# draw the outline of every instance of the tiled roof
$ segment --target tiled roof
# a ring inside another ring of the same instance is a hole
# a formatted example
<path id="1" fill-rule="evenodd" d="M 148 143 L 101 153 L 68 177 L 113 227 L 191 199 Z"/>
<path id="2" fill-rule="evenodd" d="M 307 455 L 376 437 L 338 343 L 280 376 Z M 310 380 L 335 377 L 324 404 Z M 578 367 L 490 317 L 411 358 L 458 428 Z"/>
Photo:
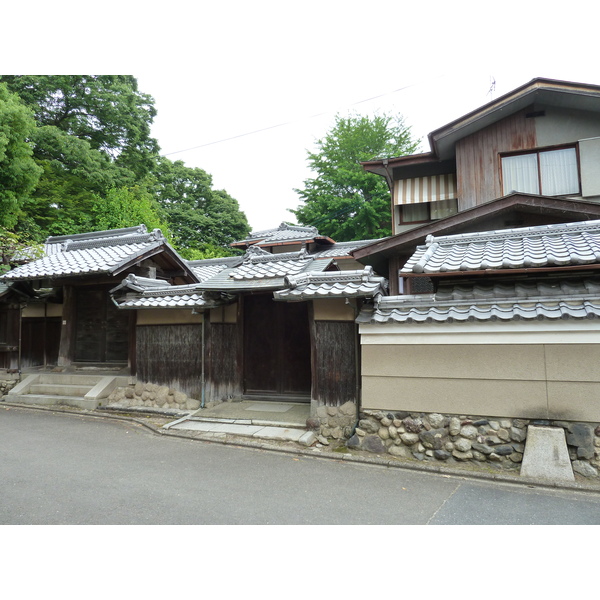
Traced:
<path id="1" fill-rule="evenodd" d="M 211 278 L 225 269 L 239 265 L 242 261 L 241 257 L 223 257 L 225 258 L 213 259 L 208 259 L 201 261 L 188 261 L 188 264 L 198 279 L 202 282 Z"/>
<path id="2" fill-rule="evenodd" d="M 210 308 L 218 305 L 219 303 L 212 300 L 208 300 L 204 298 L 201 292 L 190 290 L 186 293 L 183 289 L 168 294 L 166 290 L 161 293 L 150 294 L 146 293 L 134 296 L 127 296 L 116 301 L 120 309 L 128 309 L 165 308 Z M 178 287 L 187 287 L 185 286 L 175 286 Z"/>
<path id="3" fill-rule="evenodd" d="M 296 275 L 303 272 L 320 272 L 326 269 L 331 263 L 331 259 L 316 259 L 304 250 L 299 252 L 272 254 L 256 246 L 251 246 L 245 254 L 242 263 L 232 268 L 224 269 L 211 278 L 204 281 L 200 284 L 203 289 L 208 290 L 239 291 L 264 290 L 276 290 L 285 288 L 285 277 L 289 275 Z"/>
<path id="4" fill-rule="evenodd" d="M 115 300 L 119 308 L 126 309 L 167 308 L 210 308 L 224 303 L 225 298 L 219 297 L 208 297 L 198 290 L 197 284 L 172 286 L 162 281 L 140 277 L 130 274 L 120 285 L 111 290 L 111 294 Z"/>
<path id="5" fill-rule="evenodd" d="M 294 226 L 282 223 L 278 228 L 252 232 L 243 240 L 239 242 L 235 242 L 235 244 L 259 244 L 266 245 L 270 243 L 277 243 L 298 241 L 299 242 L 312 240 L 316 237 L 320 237 L 317 228 L 313 227 L 308 227 Z"/>
<path id="6" fill-rule="evenodd" d="M 383 297 L 375 306 L 364 308 L 356 321 L 362 323 L 422 323 L 445 322 L 530 320 L 582 319 L 600 318 L 600 277 L 544 280 L 482 285 L 441 285 L 436 295 L 402 296 Z"/>
<path id="7" fill-rule="evenodd" d="M 289 276 L 284 279 L 288 288 L 274 293 L 275 300 L 303 300 L 319 298 L 373 297 L 385 293 L 387 282 L 383 277 L 375 276 L 372 267 L 366 267 L 361 271 L 339 271 L 323 273 L 305 273 L 295 276 Z"/>
<path id="8" fill-rule="evenodd" d="M 600 221 L 587 221 L 573 223 L 549 225 L 476 233 L 470 233 L 440 237 L 428 236 L 426 246 L 420 246 L 402 269 L 402 274 L 437 274 L 453 272 L 517 269 L 584 265 L 600 263 Z"/>
<path id="9" fill-rule="evenodd" d="M 117 235 L 108 235 L 115 232 L 96 232 L 95 236 L 91 234 L 83 234 L 71 236 L 63 241 L 64 235 L 60 238 L 49 238 L 46 243 L 46 256 L 16 268 L 1 277 L 6 280 L 23 280 L 103 273 L 117 273 L 120 267 L 129 263 L 136 257 L 162 245 L 166 245 L 166 241 L 159 229 L 147 234 L 145 227 L 117 230 Z"/>
<path id="10" fill-rule="evenodd" d="M 317 250 L 311 255 L 317 258 L 324 258 L 328 257 L 335 258 L 350 257 L 351 252 L 369 244 L 376 242 L 380 240 L 360 240 L 362 241 L 341 242 L 337 242 L 323 250 Z"/>

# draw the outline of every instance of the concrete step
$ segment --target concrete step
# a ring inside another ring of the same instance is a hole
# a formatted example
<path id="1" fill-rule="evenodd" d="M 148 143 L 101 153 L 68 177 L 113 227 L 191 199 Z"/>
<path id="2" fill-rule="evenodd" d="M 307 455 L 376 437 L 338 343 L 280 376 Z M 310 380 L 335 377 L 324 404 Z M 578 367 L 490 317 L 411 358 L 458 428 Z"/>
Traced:
<path id="1" fill-rule="evenodd" d="M 50 374 L 40 374 L 38 380 L 39 384 L 54 384 L 77 385 L 87 386 L 91 388 L 101 380 L 103 376 L 99 375 L 85 375 L 63 374 L 54 373 Z"/>
<path id="2" fill-rule="evenodd" d="M 76 396 L 84 396 L 92 389 L 93 385 L 81 385 L 61 383 L 42 383 L 31 385 L 28 393 L 38 395 Z"/>
<path id="3" fill-rule="evenodd" d="M 41 394 L 27 394 L 15 395 L 9 394 L 5 396 L 5 401 L 22 404 L 47 406 L 58 405 L 62 405 L 71 406 L 88 410 L 92 410 L 96 409 L 98 402 L 94 399 L 87 399 L 82 396 L 65 396 Z"/>
<path id="4" fill-rule="evenodd" d="M 116 386 L 127 385 L 128 377 L 124 376 L 92 376 L 86 375 L 82 376 L 59 374 L 30 374 L 11 390 L 5 399 L 10 402 L 29 404 L 40 404 L 44 405 L 63 404 L 93 410 L 103 403 Z"/>
<path id="5" fill-rule="evenodd" d="M 290 427 L 278 423 L 268 422 L 258 423 L 243 419 L 206 419 L 185 417 L 166 425 L 164 429 L 194 431 L 204 433 L 213 437 L 223 437 L 227 435 L 232 435 L 274 441 L 292 441 L 308 446 L 312 445 L 316 440 L 316 433 L 296 426 Z"/>

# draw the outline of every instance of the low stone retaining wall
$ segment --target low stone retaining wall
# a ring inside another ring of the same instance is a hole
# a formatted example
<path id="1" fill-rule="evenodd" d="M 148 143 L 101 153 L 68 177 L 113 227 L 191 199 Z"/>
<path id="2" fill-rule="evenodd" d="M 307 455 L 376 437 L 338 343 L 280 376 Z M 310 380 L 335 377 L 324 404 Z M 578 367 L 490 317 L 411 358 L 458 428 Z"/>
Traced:
<path id="1" fill-rule="evenodd" d="M 146 407 L 167 410 L 193 411 L 200 408 L 200 401 L 190 398 L 185 394 L 171 388 L 150 383 L 145 383 L 139 382 L 134 385 L 116 388 L 107 398 L 107 405 L 120 408 L 139 407 Z"/>
<path id="2" fill-rule="evenodd" d="M 362 411 L 355 431 L 349 431 L 346 418 L 351 407 L 345 405 L 336 409 L 332 407 L 321 407 L 318 411 L 322 436 L 337 439 L 347 438 L 346 444 L 348 448 L 424 461 L 465 462 L 487 463 L 501 469 L 518 469 L 522 460 L 526 442 L 528 425 L 535 422 L 521 419 L 493 418 L 436 414 L 415 414 L 369 410 Z M 587 477 L 598 477 L 600 466 L 600 424 L 553 421 L 543 423 L 564 428 L 573 471 Z"/>
<path id="3" fill-rule="evenodd" d="M 16 379 L 12 379 L 8 380 L 0 379 L 0 398 L 9 393 L 12 388 L 16 386 L 20 382 Z"/>

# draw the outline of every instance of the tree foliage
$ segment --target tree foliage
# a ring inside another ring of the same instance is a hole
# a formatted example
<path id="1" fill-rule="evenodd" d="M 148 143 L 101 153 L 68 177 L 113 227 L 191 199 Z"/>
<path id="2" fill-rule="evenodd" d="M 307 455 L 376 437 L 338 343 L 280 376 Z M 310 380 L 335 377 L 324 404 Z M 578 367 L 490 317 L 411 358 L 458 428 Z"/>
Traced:
<path id="1" fill-rule="evenodd" d="M 237 202 L 223 190 L 213 190 L 211 177 L 201 169 L 187 167 L 180 160 L 174 163 L 160 156 L 158 144 L 150 135 L 150 128 L 156 112 L 152 96 L 139 92 L 136 79 L 130 76 L 60 75 L 56 76 L 0 76 L 0 224 L 20 235 L 26 234 L 40 242 L 50 235 L 66 235 L 101 229 L 119 228 L 145 223 L 149 229 L 160 228 L 181 252 L 193 258 L 231 254 L 228 243 L 246 236 L 249 230 L 248 223 Z"/>
<path id="2" fill-rule="evenodd" d="M 185 255 L 187 250 L 197 249 L 203 253 L 214 253 L 216 248 L 226 249 L 231 242 L 244 238 L 250 230 L 245 214 L 240 211 L 238 202 L 223 190 L 213 190 L 211 176 L 201 169 L 186 167 L 182 161 L 173 162 L 162 157 L 155 172 L 154 190 L 165 215 L 176 245 Z"/>
<path id="3" fill-rule="evenodd" d="M 411 140 L 411 133 L 401 117 L 383 115 L 370 118 L 366 116 L 352 115 L 344 118 L 337 114 L 334 124 L 325 137 L 316 142 L 316 151 L 308 153 L 309 167 L 317 176 L 304 181 L 304 189 L 296 189 L 304 204 L 291 211 L 301 225 L 311 225 L 317 227 L 320 233 L 331 237 L 337 241 L 347 241 L 383 237 L 391 234 L 390 192 L 384 178 L 364 171 L 360 163 L 374 158 L 393 157 L 413 153 L 419 142 Z"/>
<path id="4" fill-rule="evenodd" d="M 153 158 L 158 152 L 158 144 L 150 135 L 151 124 L 156 114 L 153 98 L 149 95 L 139 92 L 136 78 L 126 75 L 100 75 L 16 76 L 0 76 L 0 81 L 4 81 L 12 92 L 17 93 L 23 102 L 34 111 L 36 119 L 40 125 L 55 127 L 72 136 L 87 141 L 92 149 L 100 151 L 112 158 L 117 166 L 127 169 L 134 180 L 147 174 L 153 166 Z"/>
<path id="5" fill-rule="evenodd" d="M 163 216 L 157 202 L 145 188 L 137 186 L 132 188 L 113 188 L 103 196 L 96 196 L 93 201 L 91 212 L 91 230 L 105 230 L 129 227 L 143 223 L 149 231 L 159 228 L 168 240 L 171 236 L 168 225 Z"/>
<path id="6" fill-rule="evenodd" d="M 17 221 L 19 212 L 24 202 L 35 188 L 42 170 L 35 162 L 32 157 L 32 150 L 28 140 L 35 127 L 35 121 L 30 110 L 23 105 L 17 96 L 9 92 L 6 86 L 0 83 L 0 226 L 8 228 L 14 227 Z"/>

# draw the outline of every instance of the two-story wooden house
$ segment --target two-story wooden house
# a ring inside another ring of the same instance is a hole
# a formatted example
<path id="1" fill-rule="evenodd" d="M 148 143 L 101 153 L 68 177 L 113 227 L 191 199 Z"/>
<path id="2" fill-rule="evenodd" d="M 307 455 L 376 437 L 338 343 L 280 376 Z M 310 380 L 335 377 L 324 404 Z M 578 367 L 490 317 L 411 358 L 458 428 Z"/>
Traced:
<path id="1" fill-rule="evenodd" d="M 412 438 L 409 454 L 425 458 L 511 461 L 517 464 L 522 460 L 525 425 L 540 420 L 565 427 L 572 461 L 589 460 L 582 469 L 597 475 L 600 459 L 593 444 L 600 431 L 600 220 L 600 86 L 537 79 L 429 134 L 431 152 L 363 163 L 366 170 L 386 177 L 392 192 L 393 236 L 352 252 L 355 258 L 389 275 L 391 295 L 362 310 L 359 317 L 362 352 L 362 409 L 370 414 L 421 415 L 430 428 L 441 428 L 434 444 L 425 444 L 425 437 Z M 464 440 L 439 424 L 452 422 L 478 423 Z M 402 455 L 397 435 L 384 439 L 387 449 Z M 573 433 L 585 431 L 585 444 Z"/>

